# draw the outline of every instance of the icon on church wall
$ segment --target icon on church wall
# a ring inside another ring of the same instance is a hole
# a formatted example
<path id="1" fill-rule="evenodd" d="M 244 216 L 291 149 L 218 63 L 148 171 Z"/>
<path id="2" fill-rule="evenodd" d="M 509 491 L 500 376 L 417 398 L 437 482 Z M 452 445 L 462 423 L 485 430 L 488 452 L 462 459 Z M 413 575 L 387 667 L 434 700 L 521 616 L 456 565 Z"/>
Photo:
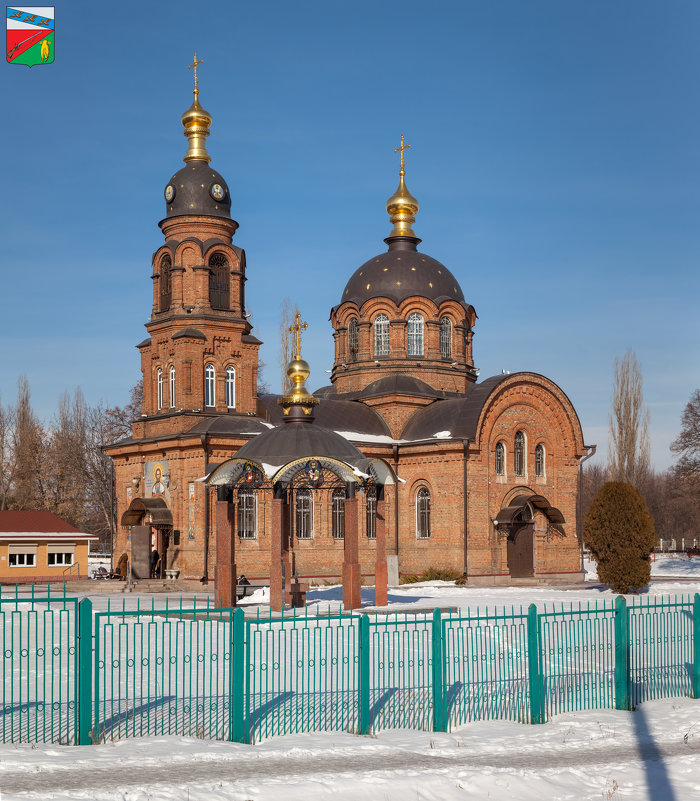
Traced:
<path id="1" fill-rule="evenodd" d="M 256 487 L 260 486 L 263 482 L 264 478 L 260 469 L 255 465 L 247 461 L 244 467 L 243 478 L 244 482 L 249 486 Z"/>
<path id="2" fill-rule="evenodd" d="M 146 462 L 144 466 L 145 474 L 145 490 L 144 497 L 162 497 L 170 504 L 168 462 L 165 460 L 153 462 Z"/>
<path id="3" fill-rule="evenodd" d="M 189 513 L 188 540 L 194 540 L 195 538 L 196 505 L 195 496 L 195 485 L 193 481 L 189 483 L 188 501 Z"/>
<path id="4" fill-rule="evenodd" d="M 17 7 L 6 7 L 6 60 L 10 63 L 24 65 L 30 67 L 43 64 L 48 64 L 54 62 L 54 45 L 55 37 L 54 22 L 55 18 L 54 7 Z"/>
<path id="5" fill-rule="evenodd" d="M 175 188 L 169 184 L 164 191 L 164 195 L 166 202 L 170 203 L 174 199 L 175 193 Z"/>
<path id="6" fill-rule="evenodd" d="M 308 480 L 314 487 L 320 487 L 323 483 L 323 472 L 320 464 L 318 460 L 312 459 L 306 463 L 305 469 L 305 473 Z"/>
<path id="7" fill-rule="evenodd" d="M 225 196 L 225 191 L 221 185 L 215 182 L 211 187 L 210 192 L 214 200 L 219 201 L 223 200 Z"/>

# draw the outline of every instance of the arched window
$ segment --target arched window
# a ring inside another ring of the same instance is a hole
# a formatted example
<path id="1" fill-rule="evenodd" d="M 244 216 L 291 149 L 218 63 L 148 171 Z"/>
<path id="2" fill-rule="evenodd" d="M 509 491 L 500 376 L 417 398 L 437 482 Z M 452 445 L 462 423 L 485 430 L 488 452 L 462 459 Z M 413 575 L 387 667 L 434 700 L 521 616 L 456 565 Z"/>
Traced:
<path id="1" fill-rule="evenodd" d="M 175 407 L 175 366 L 171 365 L 169 372 L 169 385 L 170 403 L 170 407 L 173 408 Z"/>
<path id="2" fill-rule="evenodd" d="M 366 534 L 368 539 L 376 539 L 376 525 L 377 499 L 376 486 L 371 486 L 367 488 L 366 499 Z"/>
<path id="3" fill-rule="evenodd" d="M 515 475 L 520 477 L 525 475 L 526 470 L 525 457 L 525 437 L 524 432 L 518 431 L 515 436 L 514 443 L 514 469 Z"/>
<path id="4" fill-rule="evenodd" d="M 250 487 L 243 487 L 238 490 L 238 535 L 240 538 L 255 539 L 256 535 L 256 494 L 254 489 Z"/>
<path id="5" fill-rule="evenodd" d="M 163 377 L 163 370 L 160 368 L 158 368 L 157 375 L 157 410 L 160 411 L 163 406 L 163 386 L 164 382 Z"/>
<path id="6" fill-rule="evenodd" d="M 170 255 L 164 255 L 160 263 L 160 277 L 159 281 L 160 297 L 159 310 L 162 312 L 169 310 L 171 302 L 171 273 L 172 261 Z"/>
<path id="7" fill-rule="evenodd" d="M 216 406 L 216 371 L 213 364 L 208 364 L 204 369 L 204 406 Z"/>
<path id="8" fill-rule="evenodd" d="M 505 476 L 505 445 L 502 441 L 497 443 L 495 450 L 495 470 L 497 476 Z"/>
<path id="9" fill-rule="evenodd" d="M 373 321 L 374 335 L 374 353 L 375 357 L 389 355 L 389 319 L 387 315 L 383 314 L 379 314 Z"/>
<path id="10" fill-rule="evenodd" d="M 441 357 L 446 359 L 448 358 L 452 358 L 452 320 L 446 316 L 440 320 L 440 343 Z"/>
<path id="11" fill-rule="evenodd" d="M 412 313 L 408 318 L 408 356 L 422 356 L 424 352 L 424 321 L 422 316 L 417 313 Z"/>
<path id="12" fill-rule="evenodd" d="M 226 379 L 225 383 L 226 401 L 227 408 L 235 408 L 236 403 L 235 390 L 235 368 L 229 365 L 226 369 Z"/>
<path id="13" fill-rule="evenodd" d="M 214 253 L 209 260 L 210 275 L 209 278 L 209 298 L 211 307 L 215 309 L 226 310 L 230 308 L 230 272 L 228 259 L 222 253 Z"/>
<path id="14" fill-rule="evenodd" d="M 535 449 L 535 473 L 536 477 L 544 477 L 545 473 L 545 451 L 543 443 L 539 443 Z"/>
<path id="15" fill-rule="evenodd" d="M 296 494 L 296 533 L 298 538 L 303 539 L 310 539 L 313 535 L 313 497 L 311 488 L 300 488 Z"/>
<path id="16" fill-rule="evenodd" d="M 417 534 L 418 538 L 429 538 L 431 533 L 431 512 L 430 503 L 431 499 L 430 492 L 426 487 L 421 487 L 418 491 L 416 497 L 416 506 Z"/>
<path id="17" fill-rule="evenodd" d="M 356 318 L 352 318 L 349 322 L 348 327 L 348 345 L 350 357 L 351 360 L 355 360 L 357 356 L 359 344 L 358 323 Z"/>
<path id="18" fill-rule="evenodd" d="M 346 494 L 344 489 L 340 488 L 335 488 L 332 494 L 332 535 L 334 539 L 343 539 L 345 531 L 345 500 Z"/>

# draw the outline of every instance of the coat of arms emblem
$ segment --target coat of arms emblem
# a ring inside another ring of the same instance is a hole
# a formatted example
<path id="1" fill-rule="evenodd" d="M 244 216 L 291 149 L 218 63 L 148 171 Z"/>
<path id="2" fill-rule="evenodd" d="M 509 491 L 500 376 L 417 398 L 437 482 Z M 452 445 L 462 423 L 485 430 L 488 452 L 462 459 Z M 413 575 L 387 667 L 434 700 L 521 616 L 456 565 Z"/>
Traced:
<path id="1" fill-rule="evenodd" d="M 54 47 L 55 37 L 54 22 L 55 18 L 54 7 L 6 7 L 6 59 L 9 63 L 30 66 L 52 63 L 54 59 Z"/>

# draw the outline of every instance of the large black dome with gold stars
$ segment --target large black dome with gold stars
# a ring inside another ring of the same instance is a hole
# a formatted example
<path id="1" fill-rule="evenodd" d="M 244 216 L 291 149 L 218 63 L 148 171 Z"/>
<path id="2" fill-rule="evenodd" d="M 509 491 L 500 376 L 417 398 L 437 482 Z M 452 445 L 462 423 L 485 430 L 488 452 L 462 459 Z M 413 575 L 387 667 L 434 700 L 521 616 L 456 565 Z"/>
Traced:
<path id="1" fill-rule="evenodd" d="M 231 199 L 228 187 L 222 176 L 204 160 L 193 160 L 173 175 L 164 190 L 166 205 L 166 217 L 193 214 L 230 218 Z"/>
<path id="2" fill-rule="evenodd" d="M 452 273 L 440 262 L 417 250 L 417 245 L 422 241 L 415 234 L 412 228 L 419 206 L 417 199 L 408 190 L 405 183 L 404 151 L 412 146 L 404 143 L 404 135 L 401 135 L 401 146 L 394 151 L 400 153 L 399 187 L 386 202 L 386 209 L 394 228 L 385 240 L 389 247 L 387 252 L 373 257 L 356 270 L 346 285 L 339 303 L 354 302 L 360 307 L 371 298 L 386 297 L 398 304 L 410 296 L 420 296 L 431 300 L 438 304 L 447 299 L 452 299 L 466 306 L 462 290 Z"/>
<path id="3" fill-rule="evenodd" d="M 351 301 L 360 306 L 370 298 L 387 297 L 398 304 L 409 296 L 419 296 L 427 298 L 438 304 L 448 298 L 465 305 L 465 300 L 461 287 L 453 275 L 443 264 L 424 253 L 418 251 L 416 245 L 420 240 L 413 237 L 389 237 L 385 240 L 389 245 L 388 251 L 373 257 L 356 270 L 348 282 L 343 292 L 341 303 Z"/>

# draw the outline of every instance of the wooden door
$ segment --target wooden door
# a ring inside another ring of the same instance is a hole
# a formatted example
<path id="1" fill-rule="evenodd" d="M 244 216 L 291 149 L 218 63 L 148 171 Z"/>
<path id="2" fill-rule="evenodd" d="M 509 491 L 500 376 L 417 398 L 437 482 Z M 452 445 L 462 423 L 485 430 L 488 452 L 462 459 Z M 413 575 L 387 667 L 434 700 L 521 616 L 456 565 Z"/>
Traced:
<path id="1" fill-rule="evenodd" d="M 514 526 L 507 539 L 507 555 L 508 567 L 511 577 L 516 578 L 533 576 L 534 572 L 534 524 L 526 523 Z"/>

